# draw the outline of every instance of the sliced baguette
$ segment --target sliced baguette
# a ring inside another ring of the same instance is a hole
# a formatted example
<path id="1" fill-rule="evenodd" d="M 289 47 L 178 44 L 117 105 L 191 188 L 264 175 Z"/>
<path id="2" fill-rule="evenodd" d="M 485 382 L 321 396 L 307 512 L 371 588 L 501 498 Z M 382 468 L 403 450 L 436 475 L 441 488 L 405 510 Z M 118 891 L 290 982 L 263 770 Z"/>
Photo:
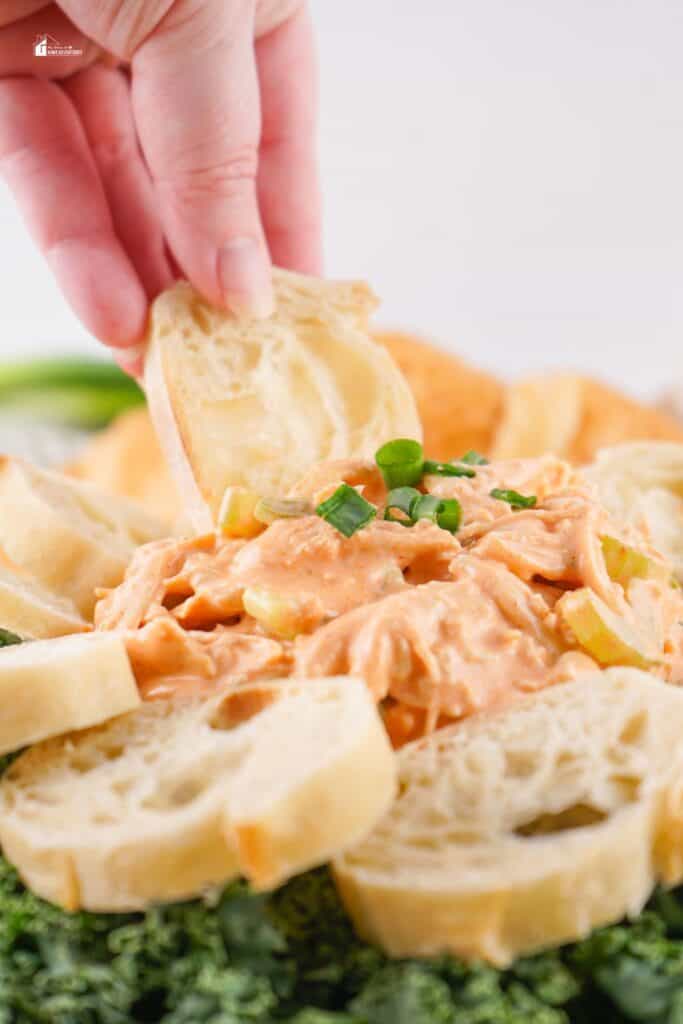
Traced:
<path id="1" fill-rule="evenodd" d="M 83 616 L 91 618 L 95 600 L 95 588 L 116 586 L 120 582 L 135 547 L 165 534 L 162 526 L 130 501 L 104 494 L 90 483 L 74 480 L 55 472 L 43 470 L 17 459 L 0 457 L 0 544 L 12 561 L 31 574 L 49 589 L 72 600 Z"/>
<path id="2" fill-rule="evenodd" d="M 599 450 L 593 463 L 583 469 L 585 476 L 596 488 L 601 501 L 616 520 L 635 526 L 642 530 L 654 546 L 670 560 L 679 579 L 683 581 L 683 444 L 664 441 L 624 443 Z"/>
<path id="3" fill-rule="evenodd" d="M 657 876 L 676 866 L 658 846 L 669 825 L 662 817 L 667 795 L 680 771 L 683 730 L 683 693 L 638 670 L 612 669 L 540 692 L 497 712 L 476 716 L 403 748 L 399 754 L 399 797 L 369 837 L 335 861 L 335 876 L 343 900 L 360 934 L 395 956 L 430 956 L 446 951 L 468 958 L 482 958 L 502 966 L 533 950 L 580 938 L 593 928 L 640 912 Z"/>
<path id="4" fill-rule="evenodd" d="M 528 378 L 512 383 L 507 387 L 502 405 L 502 414 L 496 430 L 492 446 L 492 457 L 496 460 L 524 457 L 535 457 L 549 453 L 565 455 L 580 426 L 582 411 L 582 378 L 568 374 L 547 375 Z"/>
<path id="5" fill-rule="evenodd" d="M 0 840 L 5 853 L 34 892 L 69 909 L 122 910 L 142 908 L 154 902 L 195 896 L 207 887 L 244 874 L 259 888 L 274 886 L 292 874 L 322 862 L 363 837 L 393 800 L 396 762 L 375 707 L 362 681 L 347 677 L 257 684 L 205 698 L 150 702 L 100 728 L 38 745 L 21 756 L 8 770 L 0 788 Z"/>
<path id="6" fill-rule="evenodd" d="M 187 282 L 180 282 L 157 299 L 152 307 L 145 372 L 145 382 L 150 412 L 193 526 L 200 532 L 210 529 L 217 519 L 222 496 L 228 485 L 244 486 L 264 496 L 283 495 L 315 462 L 347 456 L 370 457 L 381 443 L 395 436 L 421 437 L 421 430 L 414 399 L 403 377 L 386 350 L 371 338 L 366 322 L 376 300 L 363 284 L 323 281 L 275 269 L 274 273 L 275 313 L 265 321 L 239 320 L 204 303 Z"/>
<path id="7" fill-rule="evenodd" d="M 0 564 L 0 627 L 7 629 L 25 639 L 46 639 L 86 631 L 91 628 L 70 599 L 54 594 L 35 580 L 28 574 Z"/>
<path id="8" fill-rule="evenodd" d="M 0 649 L 0 699 L 3 705 L 0 720 L 0 754 L 16 750 L 29 744 L 73 730 L 92 726 L 137 707 L 140 700 L 122 636 L 111 633 L 91 633 L 30 642 Z"/>

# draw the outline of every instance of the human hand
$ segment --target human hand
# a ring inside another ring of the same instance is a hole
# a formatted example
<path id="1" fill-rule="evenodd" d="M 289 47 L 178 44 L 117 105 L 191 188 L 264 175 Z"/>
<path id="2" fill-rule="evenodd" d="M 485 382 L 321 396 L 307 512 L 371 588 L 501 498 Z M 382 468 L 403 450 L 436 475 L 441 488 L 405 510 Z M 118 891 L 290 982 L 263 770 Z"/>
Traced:
<path id="1" fill-rule="evenodd" d="M 89 0 L 5 0 L 0 9 L 0 171 L 12 190 L 30 230 L 76 314 L 93 334 L 114 348 L 121 364 L 136 372 L 149 300 L 182 273 L 213 303 L 264 316 L 271 309 L 270 261 L 311 274 L 320 270 L 320 217 L 315 146 L 315 61 L 309 15 L 301 0 L 102 0 L 95 5 Z M 34 39 L 45 34 L 82 52 L 73 56 L 34 56 Z"/>

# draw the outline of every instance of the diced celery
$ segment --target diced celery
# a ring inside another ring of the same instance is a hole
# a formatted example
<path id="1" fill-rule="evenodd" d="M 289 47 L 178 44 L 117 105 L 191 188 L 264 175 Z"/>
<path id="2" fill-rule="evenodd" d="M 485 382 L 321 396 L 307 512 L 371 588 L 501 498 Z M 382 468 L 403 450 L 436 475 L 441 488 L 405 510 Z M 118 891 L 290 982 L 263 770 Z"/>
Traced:
<path id="1" fill-rule="evenodd" d="M 569 628 L 581 648 L 602 665 L 621 665 L 647 669 L 660 661 L 660 655 L 656 652 L 654 639 L 642 635 L 634 626 L 611 610 L 595 593 L 586 587 L 564 595 L 554 608 L 560 618 Z"/>
<path id="2" fill-rule="evenodd" d="M 671 572 L 666 565 L 654 559 L 635 548 L 625 544 L 612 536 L 605 535 L 601 539 L 602 550 L 607 571 L 611 579 L 626 588 L 633 578 L 647 579 L 658 579 L 666 582 L 670 582 Z"/>
<path id="3" fill-rule="evenodd" d="M 259 500 L 258 495 L 242 487 L 227 487 L 220 507 L 218 524 L 222 533 L 228 537 L 248 539 L 257 536 L 264 528 L 264 524 L 255 518 L 254 511 Z"/>
<path id="4" fill-rule="evenodd" d="M 267 587 L 257 585 L 245 589 L 242 600 L 245 611 L 255 619 L 268 633 L 281 639 L 293 639 L 306 628 L 306 616 L 299 600 L 294 597 L 284 595 Z"/>

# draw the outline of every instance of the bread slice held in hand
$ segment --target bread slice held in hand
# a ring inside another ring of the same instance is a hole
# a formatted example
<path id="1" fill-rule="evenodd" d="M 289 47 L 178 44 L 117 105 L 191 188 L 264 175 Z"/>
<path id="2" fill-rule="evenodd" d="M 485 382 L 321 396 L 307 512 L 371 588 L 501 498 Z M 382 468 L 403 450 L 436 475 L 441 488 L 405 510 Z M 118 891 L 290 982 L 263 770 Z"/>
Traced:
<path id="1" fill-rule="evenodd" d="M 421 429 L 412 393 L 387 351 L 370 337 L 367 321 L 376 301 L 363 283 L 331 282 L 274 269 L 275 314 L 264 320 L 239 319 L 207 305 L 186 281 L 178 283 L 153 303 L 144 382 L 152 417 L 192 523 L 198 531 L 208 530 L 216 521 L 226 486 L 242 486 L 262 496 L 281 496 L 316 462 L 348 456 L 370 457 L 382 443 L 394 437 L 421 437 Z"/>
<path id="2" fill-rule="evenodd" d="M 682 773 L 683 692 L 637 670 L 612 669 L 537 693 L 500 711 L 476 716 L 403 748 L 399 753 L 399 797 L 371 834 L 335 862 L 335 877 L 343 900 L 360 934 L 395 956 L 430 956 L 447 951 L 466 958 L 483 958 L 503 967 L 528 952 L 583 937 L 594 928 L 640 911 L 659 875 L 674 883 L 676 864 L 664 839 L 681 807 L 666 800 Z"/>
<path id="3" fill-rule="evenodd" d="M 272 887 L 297 872 L 328 860 L 331 855 L 362 838 L 387 808 L 395 793 L 395 760 L 376 709 L 363 681 L 343 677 L 256 684 L 202 698 L 150 702 L 102 727 L 37 745 L 18 758 L 9 768 L 0 787 L 0 840 L 5 854 L 34 892 L 66 907 L 110 911 L 144 908 L 152 903 L 195 896 L 208 887 L 244 874 L 259 888 Z"/>
<path id="4" fill-rule="evenodd" d="M 3 565 L 0 556 L 0 628 L 8 630 L 24 639 L 46 639 L 86 631 L 90 628 L 70 599 L 54 594 L 29 575 L 8 565 Z"/>
<path id="5" fill-rule="evenodd" d="M 5 754 L 46 738 L 94 725 L 135 708 L 141 703 L 122 637 L 111 632 L 80 634 L 7 646 L 0 649 L 0 698 L 2 705 L 0 720 L 0 754 Z"/>
<path id="6" fill-rule="evenodd" d="M 73 601 L 81 614 L 90 619 L 94 605 L 96 588 L 114 586 L 120 583 L 135 546 L 162 536 L 165 531 L 160 524 L 130 501 L 105 494 L 90 483 L 74 480 L 55 472 L 43 470 L 17 459 L 2 456 L 0 460 L 0 544 L 11 560 L 36 578 L 44 587 Z"/>

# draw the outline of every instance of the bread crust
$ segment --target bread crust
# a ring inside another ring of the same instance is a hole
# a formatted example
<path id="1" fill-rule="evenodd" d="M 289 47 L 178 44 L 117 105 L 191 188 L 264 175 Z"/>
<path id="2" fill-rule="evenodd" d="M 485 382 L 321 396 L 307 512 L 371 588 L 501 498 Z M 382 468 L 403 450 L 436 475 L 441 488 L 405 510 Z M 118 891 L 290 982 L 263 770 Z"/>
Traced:
<path id="1" fill-rule="evenodd" d="M 215 523 L 226 486 L 243 486 L 261 495 L 283 495 L 309 467 L 322 460 L 348 456 L 371 457 L 382 442 L 396 436 L 421 437 L 421 428 L 411 391 L 387 351 L 372 339 L 366 321 L 376 302 L 370 290 L 358 282 L 328 282 L 276 269 L 273 276 L 276 313 L 264 321 L 239 320 L 204 303 L 187 282 L 179 282 L 155 301 L 151 314 L 145 384 L 152 419 L 194 528 L 202 532 Z"/>
<path id="2" fill-rule="evenodd" d="M 25 639 L 46 639 L 89 630 L 89 624 L 79 614 L 74 604 L 70 599 L 53 594 L 26 573 L 0 565 L 0 625 Z"/>
<path id="3" fill-rule="evenodd" d="M 399 751 L 399 798 L 367 839 L 334 861 L 335 878 L 343 901 L 360 934 L 395 956 L 431 956 L 446 952 L 469 958 L 483 958 L 503 967 L 521 955 L 583 937 L 594 928 L 639 913 L 658 877 L 674 883 L 680 879 L 683 866 L 661 839 L 676 828 L 681 835 L 680 787 L 683 721 L 683 693 L 648 674 L 630 669 L 613 669 L 542 691 L 499 711 L 478 715 Z"/>
<path id="4" fill-rule="evenodd" d="M 375 337 L 388 351 L 404 375 L 414 396 L 423 429 L 425 451 L 430 459 L 445 460 L 455 459 L 472 448 L 482 454 L 490 454 L 493 438 L 501 413 L 506 389 L 503 381 L 450 352 L 445 351 L 412 334 L 395 331 L 375 331 Z"/>
<path id="5" fill-rule="evenodd" d="M 679 580 L 683 580 L 683 541 L 681 537 L 681 522 L 683 515 L 683 444 L 667 441 L 628 442 L 599 450 L 594 462 L 584 468 L 584 475 L 596 489 L 599 499 L 616 521 L 636 526 L 647 538 L 672 564 Z"/>
<path id="6" fill-rule="evenodd" d="M 17 459 L 2 457 L 0 461 L 0 544 L 12 561 L 32 575 L 48 589 L 71 600 L 86 619 L 91 619 L 95 601 L 95 588 L 116 586 L 123 577 L 124 571 L 136 545 L 163 536 L 164 530 L 160 523 L 129 501 L 102 493 L 92 484 L 71 479 L 61 474 L 39 469 Z"/>
<path id="7" fill-rule="evenodd" d="M 140 700 L 123 639 L 115 633 L 89 633 L 33 642 L 29 644 L 8 647 L 0 650 L 0 692 L 2 696 L 3 712 L 0 722 L 0 754 L 16 750 L 29 744 L 76 729 L 92 726 L 137 707 Z"/>
<path id="8" fill-rule="evenodd" d="M 343 677 L 319 680 L 286 680 L 219 692 L 211 697 L 150 702 L 98 728 L 39 744 L 20 756 L 9 768 L 0 786 L 0 839 L 5 853 L 31 888 L 45 898 L 67 907 L 104 911 L 141 909 L 155 902 L 195 897 L 208 887 L 244 874 L 260 888 L 272 887 L 365 835 L 394 798 L 395 760 L 372 699 L 362 681 Z M 358 785 L 362 776 L 366 793 L 358 800 Z M 237 698 L 236 714 L 225 704 Z"/>

